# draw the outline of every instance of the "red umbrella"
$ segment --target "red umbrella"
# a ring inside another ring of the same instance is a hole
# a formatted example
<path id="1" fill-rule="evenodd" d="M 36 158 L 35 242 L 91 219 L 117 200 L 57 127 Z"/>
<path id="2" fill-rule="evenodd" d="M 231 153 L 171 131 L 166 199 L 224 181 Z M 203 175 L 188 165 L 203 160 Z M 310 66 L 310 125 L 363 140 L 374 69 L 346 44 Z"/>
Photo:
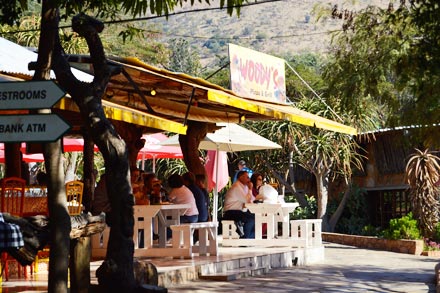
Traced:
<path id="1" fill-rule="evenodd" d="M 82 152 L 83 150 L 84 144 L 84 140 L 81 138 L 69 138 L 63 137 L 63 148 L 64 152 L 76 152 L 74 151 Z M 24 143 L 21 143 L 21 150 L 24 154 L 26 151 L 26 143 L 22 142 Z M 97 152 L 99 151 L 98 147 L 94 144 L 94 151 Z M 0 142 L 0 149 L 3 150 L 4 148 L 4 144 Z"/>
<path id="2" fill-rule="evenodd" d="M 39 153 L 37 154 L 23 154 L 23 161 L 28 162 L 26 163 L 33 162 L 43 162 L 44 160 L 43 154 Z M 4 163 L 5 161 L 5 157 L 4 150 L 2 149 L 0 149 L 0 163 Z"/>
<path id="3" fill-rule="evenodd" d="M 63 148 L 64 152 L 73 152 L 77 151 L 81 152 L 83 151 L 84 143 L 84 139 L 82 138 L 69 138 L 63 137 Z M 95 144 L 94 146 L 94 151 L 97 152 L 100 150 L 98 148 Z"/>
<path id="4" fill-rule="evenodd" d="M 163 141 L 169 138 L 162 133 L 157 133 L 155 134 L 147 135 L 143 135 L 142 138 L 146 140 L 144 147 L 139 151 L 137 158 L 138 160 L 142 160 L 142 165 L 145 159 L 153 159 L 153 172 L 155 172 L 155 160 L 159 158 L 172 158 L 179 159 L 184 157 L 181 151 L 180 147 L 172 146 L 163 146 L 159 144 L 162 140 Z"/>

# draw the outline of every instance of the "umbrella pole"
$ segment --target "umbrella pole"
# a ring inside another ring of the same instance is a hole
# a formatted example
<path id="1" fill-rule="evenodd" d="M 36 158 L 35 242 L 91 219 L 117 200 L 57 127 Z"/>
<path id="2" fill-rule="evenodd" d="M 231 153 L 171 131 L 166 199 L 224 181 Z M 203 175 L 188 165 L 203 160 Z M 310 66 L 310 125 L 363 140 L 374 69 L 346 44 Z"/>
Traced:
<path id="1" fill-rule="evenodd" d="M 215 186 L 214 190 L 213 207 L 213 222 L 217 222 L 218 200 L 218 171 L 219 157 L 219 145 L 217 145 L 216 156 L 216 164 L 215 162 L 216 173 Z"/>
<path id="2" fill-rule="evenodd" d="M 153 165 L 152 170 L 155 175 L 156 171 L 156 169 L 155 171 L 156 167 L 156 155 L 153 155 Z"/>

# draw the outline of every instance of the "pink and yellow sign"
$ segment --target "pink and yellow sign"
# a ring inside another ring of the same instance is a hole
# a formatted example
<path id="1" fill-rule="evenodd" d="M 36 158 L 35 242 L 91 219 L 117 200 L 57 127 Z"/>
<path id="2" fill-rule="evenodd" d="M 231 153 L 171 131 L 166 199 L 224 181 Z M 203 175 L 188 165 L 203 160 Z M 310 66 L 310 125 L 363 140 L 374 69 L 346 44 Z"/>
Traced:
<path id="1" fill-rule="evenodd" d="M 239 96 L 278 103 L 286 103 L 285 68 L 283 59 L 231 44 L 229 44 L 230 72 L 231 89 Z"/>

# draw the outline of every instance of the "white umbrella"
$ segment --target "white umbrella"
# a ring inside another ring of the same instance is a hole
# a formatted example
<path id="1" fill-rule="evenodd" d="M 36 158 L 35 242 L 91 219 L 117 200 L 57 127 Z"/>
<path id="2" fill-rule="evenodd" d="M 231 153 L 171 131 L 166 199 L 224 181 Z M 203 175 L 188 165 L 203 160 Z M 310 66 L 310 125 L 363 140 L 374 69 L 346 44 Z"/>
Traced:
<path id="1" fill-rule="evenodd" d="M 208 133 L 204 139 L 199 143 L 199 149 L 233 152 L 269 149 L 276 149 L 281 148 L 281 146 L 251 131 L 236 124 L 230 123 L 217 123 L 217 126 L 221 126 L 222 128 L 213 133 Z M 178 139 L 179 135 L 175 135 L 163 141 L 162 140 L 161 145 L 176 146 L 180 146 Z M 218 189 L 217 191 L 217 185 L 214 189 L 213 210 L 213 221 L 217 221 Z M 215 165 L 218 167 L 218 160 Z M 218 178 L 216 178 L 216 185 L 218 181 Z M 217 160 L 219 156 L 216 156 Z"/>

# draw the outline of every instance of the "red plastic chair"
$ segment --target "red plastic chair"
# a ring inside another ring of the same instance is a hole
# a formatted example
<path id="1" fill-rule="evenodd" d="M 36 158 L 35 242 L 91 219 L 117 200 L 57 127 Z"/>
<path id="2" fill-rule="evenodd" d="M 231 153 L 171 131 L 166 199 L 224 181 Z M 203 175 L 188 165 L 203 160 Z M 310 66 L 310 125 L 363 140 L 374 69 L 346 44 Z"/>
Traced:
<path id="1" fill-rule="evenodd" d="M 25 197 L 25 192 L 26 182 L 24 179 L 17 177 L 8 177 L 1 180 L 0 207 L 0 211 L 8 213 L 14 216 L 21 217 L 23 216 L 24 203 Z M 27 278 L 27 272 L 26 267 L 21 266 L 18 262 L 7 253 L 3 251 L 1 255 L 2 262 L 4 265 L 4 272 L 6 281 L 10 280 L 9 279 L 9 262 L 17 262 L 18 277 L 21 278 L 21 271 L 24 270 L 24 277 Z M 33 269 L 31 264 L 30 269 L 32 275 Z"/>

